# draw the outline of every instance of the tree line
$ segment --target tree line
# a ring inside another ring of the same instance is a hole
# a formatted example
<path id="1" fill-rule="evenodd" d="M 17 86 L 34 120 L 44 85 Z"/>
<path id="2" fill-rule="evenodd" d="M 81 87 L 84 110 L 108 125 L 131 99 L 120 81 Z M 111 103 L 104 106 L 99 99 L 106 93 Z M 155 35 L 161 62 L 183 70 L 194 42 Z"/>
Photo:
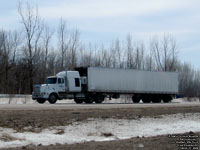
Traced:
<path id="1" fill-rule="evenodd" d="M 52 29 L 39 15 L 37 7 L 33 7 L 29 4 L 18 3 L 18 13 L 20 17 L 21 28 L 14 31 L 7 31 L 1 28 L 0 35 L 0 93 L 13 94 L 31 94 L 34 84 L 44 83 L 46 76 L 54 75 L 58 72 L 64 70 L 72 70 L 76 67 L 83 66 L 96 66 L 118 68 L 138 69 L 156 71 L 169 71 L 167 72 L 175 71 L 179 73 L 179 88 L 180 94 L 189 97 L 199 97 L 200 89 L 200 72 L 196 70 L 188 63 L 182 63 L 179 59 L 178 54 L 179 52 L 176 40 L 174 37 L 168 34 L 161 37 L 155 36 L 151 38 L 147 44 L 134 40 L 130 34 L 123 40 L 116 39 L 110 44 L 105 46 L 104 44 L 100 45 L 82 43 L 79 30 L 75 28 L 73 29 L 68 27 L 66 21 L 61 18 L 56 29 Z"/>

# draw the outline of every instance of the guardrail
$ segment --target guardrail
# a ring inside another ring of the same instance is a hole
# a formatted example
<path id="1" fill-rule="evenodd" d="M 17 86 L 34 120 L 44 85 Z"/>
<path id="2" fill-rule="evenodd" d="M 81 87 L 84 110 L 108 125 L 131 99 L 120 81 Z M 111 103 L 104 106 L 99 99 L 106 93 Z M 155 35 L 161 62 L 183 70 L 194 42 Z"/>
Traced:
<path id="1" fill-rule="evenodd" d="M 22 98 L 31 97 L 31 95 L 15 94 L 0 94 L 0 98 Z"/>

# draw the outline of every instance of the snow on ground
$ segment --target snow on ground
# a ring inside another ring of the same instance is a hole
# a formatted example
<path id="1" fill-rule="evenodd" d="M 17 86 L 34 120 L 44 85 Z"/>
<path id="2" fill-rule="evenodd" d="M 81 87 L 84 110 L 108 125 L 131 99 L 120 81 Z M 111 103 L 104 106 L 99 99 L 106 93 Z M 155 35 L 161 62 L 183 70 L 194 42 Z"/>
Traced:
<path id="1" fill-rule="evenodd" d="M 20 133 L 12 129 L 4 128 L 0 128 L 0 148 L 17 147 L 25 146 L 30 144 L 37 145 L 41 144 L 42 145 L 47 145 L 59 143 L 60 144 L 68 144 L 79 143 L 89 141 L 106 141 L 120 139 L 126 139 L 134 137 L 148 137 L 160 135 L 177 134 L 184 133 L 192 131 L 193 132 L 200 132 L 200 113 L 193 114 L 181 114 L 167 115 L 163 115 L 159 117 L 151 118 L 137 118 L 133 120 L 117 119 L 95 119 L 91 118 L 86 121 L 82 122 L 75 122 L 70 125 L 66 126 L 60 126 L 48 128 L 39 133 L 29 132 L 24 132 Z M 26 129 L 31 128 L 30 126 Z"/>
<path id="2" fill-rule="evenodd" d="M 185 98 L 187 97 L 183 98 L 173 99 L 172 102 L 186 103 L 191 102 L 200 102 L 200 99 L 195 97 L 191 98 Z"/>

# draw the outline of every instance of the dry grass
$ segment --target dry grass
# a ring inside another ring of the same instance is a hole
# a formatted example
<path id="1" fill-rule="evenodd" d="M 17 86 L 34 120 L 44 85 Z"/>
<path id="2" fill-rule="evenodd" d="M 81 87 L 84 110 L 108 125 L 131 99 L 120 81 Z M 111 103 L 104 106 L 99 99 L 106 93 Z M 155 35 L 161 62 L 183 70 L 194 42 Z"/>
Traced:
<path id="1" fill-rule="evenodd" d="M 0 140 L 6 142 L 18 140 L 21 140 L 19 139 L 18 139 L 7 134 L 2 134 L 4 135 L 0 136 Z"/>
<path id="2" fill-rule="evenodd" d="M 101 133 L 101 136 L 108 137 L 115 136 L 113 134 L 109 132 L 110 133 Z"/>

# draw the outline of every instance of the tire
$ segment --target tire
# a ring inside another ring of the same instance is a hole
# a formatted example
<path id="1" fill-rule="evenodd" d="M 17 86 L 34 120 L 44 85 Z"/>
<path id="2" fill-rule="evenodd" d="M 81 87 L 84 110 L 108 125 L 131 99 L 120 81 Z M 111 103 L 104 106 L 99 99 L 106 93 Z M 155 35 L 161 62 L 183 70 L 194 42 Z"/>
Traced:
<path id="1" fill-rule="evenodd" d="M 79 104 L 83 103 L 83 99 L 74 99 L 74 101 L 78 104 Z"/>
<path id="2" fill-rule="evenodd" d="M 87 96 L 85 100 L 83 101 L 88 104 L 92 104 L 94 101 L 94 96 L 90 95 L 88 96 Z"/>
<path id="3" fill-rule="evenodd" d="M 164 98 L 163 101 L 164 103 L 168 103 L 171 102 L 171 99 L 167 98 Z"/>
<path id="4" fill-rule="evenodd" d="M 173 99 L 169 96 L 167 96 L 163 98 L 163 102 L 166 103 L 172 102 L 170 101 Z"/>
<path id="5" fill-rule="evenodd" d="M 151 98 L 149 97 L 143 97 L 142 99 L 143 103 L 151 103 Z"/>
<path id="6" fill-rule="evenodd" d="M 139 103 L 140 101 L 140 96 L 138 95 L 134 95 L 132 98 L 133 103 Z"/>
<path id="7" fill-rule="evenodd" d="M 37 99 L 37 102 L 40 104 L 42 104 L 46 102 L 46 100 L 44 99 Z"/>
<path id="8" fill-rule="evenodd" d="M 55 104 L 57 100 L 57 96 L 54 94 L 52 94 L 50 95 L 48 100 L 50 104 Z"/>
<path id="9" fill-rule="evenodd" d="M 94 100 L 96 104 L 97 103 L 99 104 L 102 103 L 104 100 L 104 96 L 102 95 L 96 95 Z"/>
<path id="10" fill-rule="evenodd" d="M 152 102 L 155 103 L 161 103 L 161 99 L 157 97 L 156 97 L 152 99 Z"/>

